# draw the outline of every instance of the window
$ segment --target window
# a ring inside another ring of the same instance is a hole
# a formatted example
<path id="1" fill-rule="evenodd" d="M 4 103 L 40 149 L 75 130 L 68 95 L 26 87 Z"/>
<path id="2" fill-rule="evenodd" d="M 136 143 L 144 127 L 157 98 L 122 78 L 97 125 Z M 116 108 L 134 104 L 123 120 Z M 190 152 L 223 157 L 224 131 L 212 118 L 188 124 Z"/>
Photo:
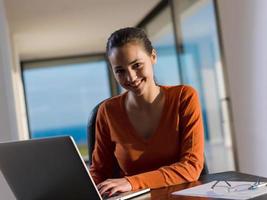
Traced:
<path id="1" fill-rule="evenodd" d="M 205 126 L 206 145 L 205 146 L 208 166 L 214 171 L 234 170 L 234 163 L 231 140 L 231 134 L 229 116 L 227 106 L 228 102 L 227 101 L 228 98 L 226 94 L 223 73 L 219 43 L 214 5 L 213 0 L 206 0 L 196 1 L 198 0 L 187 1 L 173 0 L 174 14 L 177 25 L 177 32 L 180 39 L 179 43 L 183 45 L 183 50 L 180 54 L 181 68 L 183 83 L 193 85 L 198 91 L 202 106 L 204 126 Z M 220 162 L 214 158 L 220 153 L 221 157 Z"/>
<path id="2" fill-rule="evenodd" d="M 158 84 L 165 85 L 175 85 L 180 84 L 180 78 L 178 60 L 175 44 L 175 39 L 172 22 L 171 17 L 171 11 L 169 7 L 166 7 L 156 16 L 147 24 L 144 27 L 148 36 L 157 52 L 158 57 L 157 62 L 154 69 L 155 78 Z"/>
<path id="3" fill-rule="evenodd" d="M 28 120 L 31 138 L 49 137 L 53 136 L 70 135 L 74 138 L 83 157 L 88 156 L 87 147 L 87 136 L 86 134 L 87 122 L 90 112 L 95 105 L 104 99 L 110 97 L 110 88 L 107 64 L 103 58 L 93 58 L 89 59 L 85 58 L 75 59 L 51 61 L 23 63 L 23 76 L 28 115 Z"/>

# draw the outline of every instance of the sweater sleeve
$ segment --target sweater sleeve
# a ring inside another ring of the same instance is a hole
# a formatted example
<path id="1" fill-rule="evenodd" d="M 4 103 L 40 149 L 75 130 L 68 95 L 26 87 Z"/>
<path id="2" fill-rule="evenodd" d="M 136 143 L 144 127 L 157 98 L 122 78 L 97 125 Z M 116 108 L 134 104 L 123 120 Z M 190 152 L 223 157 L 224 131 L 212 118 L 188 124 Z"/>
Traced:
<path id="1" fill-rule="evenodd" d="M 113 152 L 115 147 L 113 142 L 111 140 L 110 132 L 105 119 L 105 109 L 103 104 L 102 104 L 99 109 L 97 115 L 95 129 L 95 146 L 93 151 L 92 160 L 92 164 L 89 169 L 91 175 L 96 184 L 98 184 L 103 181 L 114 176 L 114 167 L 116 163 L 115 157 Z"/>
<path id="2" fill-rule="evenodd" d="M 179 157 L 179 161 L 168 166 L 164 166 L 156 170 L 143 173 L 132 176 L 126 177 L 131 184 L 134 190 L 141 188 L 156 188 L 188 182 L 196 181 L 199 177 L 200 174 L 203 167 L 204 159 L 204 133 L 202 121 L 201 110 L 197 94 L 193 88 L 188 86 L 184 86 L 180 94 L 180 102 L 178 114 L 179 116 L 179 125 L 180 143 L 179 141 L 181 151 Z"/>

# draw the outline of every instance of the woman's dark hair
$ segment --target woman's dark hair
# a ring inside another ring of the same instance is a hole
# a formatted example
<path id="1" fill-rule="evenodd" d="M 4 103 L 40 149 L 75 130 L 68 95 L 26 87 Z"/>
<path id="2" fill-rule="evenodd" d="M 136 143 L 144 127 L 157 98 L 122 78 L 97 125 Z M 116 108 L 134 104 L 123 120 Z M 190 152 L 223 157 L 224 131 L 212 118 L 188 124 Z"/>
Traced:
<path id="1" fill-rule="evenodd" d="M 143 29 L 139 28 L 130 27 L 126 27 L 118 30 L 112 33 L 108 39 L 106 47 L 106 53 L 107 57 L 110 55 L 112 48 L 119 47 L 121 47 L 126 44 L 130 42 L 136 42 L 142 44 L 142 45 L 144 48 L 144 50 L 149 54 L 147 55 L 151 55 L 153 48 L 151 42 L 148 38 L 146 34 Z"/>

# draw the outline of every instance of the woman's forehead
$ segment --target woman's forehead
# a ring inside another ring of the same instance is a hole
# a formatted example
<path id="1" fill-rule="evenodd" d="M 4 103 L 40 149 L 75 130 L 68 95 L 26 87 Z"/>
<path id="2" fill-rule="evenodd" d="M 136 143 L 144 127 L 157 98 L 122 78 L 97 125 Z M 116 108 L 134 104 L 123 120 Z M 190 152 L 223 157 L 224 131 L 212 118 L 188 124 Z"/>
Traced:
<path id="1" fill-rule="evenodd" d="M 122 62 L 126 61 L 129 62 L 129 60 L 141 59 L 142 58 L 148 55 L 146 54 L 145 50 L 141 47 L 143 46 L 132 44 L 128 44 L 121 47 L 118 47 L 112 48 L 111 52 L 109 56 L 109 60 L 112 62 Z"/>

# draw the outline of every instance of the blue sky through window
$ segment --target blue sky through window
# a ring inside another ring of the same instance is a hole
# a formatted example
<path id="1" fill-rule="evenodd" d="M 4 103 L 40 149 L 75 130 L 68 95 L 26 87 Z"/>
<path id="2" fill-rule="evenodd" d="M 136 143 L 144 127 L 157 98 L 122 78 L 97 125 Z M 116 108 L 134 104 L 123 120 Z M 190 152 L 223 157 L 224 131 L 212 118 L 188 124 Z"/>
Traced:
<path id="1" fill-rule="evenodd" d="M 39 68 L 30 68 L 23 71 L 27 101 L 30 129 L 33 137 L 40 137 L 58 135 L 73 135 L 77 143 L 82 143 L 86 142 L 86 125 L 91 109 L 100 101 L 110 96 L 110 94 L 107 69 L 105 61 L 99 61 L 95 62 L 91 62 L 56 66 L 51 66 Z"/>

